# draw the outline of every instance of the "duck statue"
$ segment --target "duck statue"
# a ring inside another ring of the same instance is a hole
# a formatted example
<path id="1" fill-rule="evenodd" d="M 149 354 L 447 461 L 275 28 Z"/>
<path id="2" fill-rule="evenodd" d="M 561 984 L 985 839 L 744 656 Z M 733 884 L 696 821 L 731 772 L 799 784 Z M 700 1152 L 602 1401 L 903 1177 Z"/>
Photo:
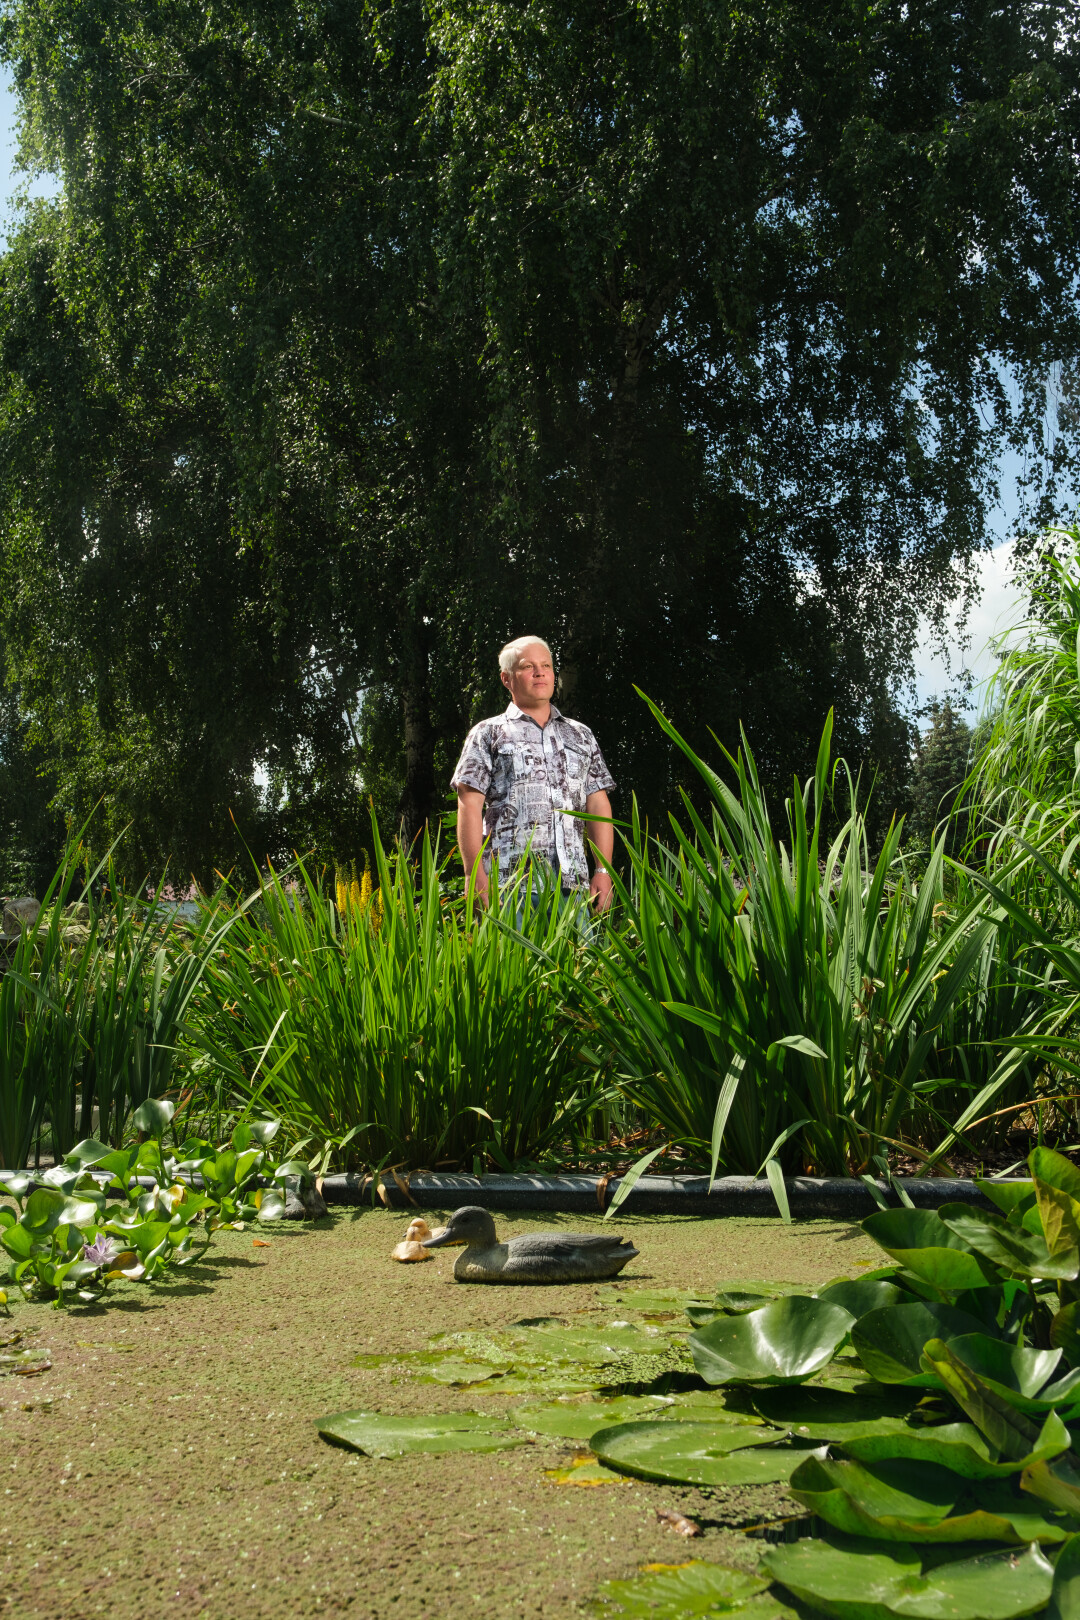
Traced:
<path id="1" fill-rule="evenodd" d="M 465 1250 L 458 1258 L 453 1271 L 456 1281 L 501 1284 L 534 1284 L 580 1282 L 605 1279 L 614 1276 L 639 1253 L 630 1241 L 613 1234 L 585 1234 L 548 1232 L 519 1236 L 500 1244 L 491 1214 L 479 1206 L 465 1206 L 454 1212 L 445 1228 L 421 1242 L 424 1249 L 463 1244 Z"/>

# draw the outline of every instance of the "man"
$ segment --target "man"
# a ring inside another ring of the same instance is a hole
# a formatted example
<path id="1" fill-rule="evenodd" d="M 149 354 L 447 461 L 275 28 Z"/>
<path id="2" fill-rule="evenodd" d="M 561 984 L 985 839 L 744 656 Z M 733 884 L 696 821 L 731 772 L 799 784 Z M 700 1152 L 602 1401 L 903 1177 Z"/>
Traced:
<path id="1" fill-rule="evenodd" d="M 499 655 L 500 679 L 512 698 L 503 714 L 479 722 L 469 733 L 451 782 L 458 796 L 457 836 L 466 873 L 481 903 L 487 900 L 491 856 L 498 857 L 500 876 L 507 877 L 528 852 L 557 871 L 564 893 L 588 891 L 592 902 L 603 911 L 611 902 L 611 878 L 598 862 L 590 880 L 580 820 L 565 812 L 586 812 L 585 838 L 609 862 L 614 848 L 608 790 L 615 786 L 590 729 L 564 716 L 552 703 L 555 679 L 552 656 L 546 642 L 530 635 L 510 642 Z"/>

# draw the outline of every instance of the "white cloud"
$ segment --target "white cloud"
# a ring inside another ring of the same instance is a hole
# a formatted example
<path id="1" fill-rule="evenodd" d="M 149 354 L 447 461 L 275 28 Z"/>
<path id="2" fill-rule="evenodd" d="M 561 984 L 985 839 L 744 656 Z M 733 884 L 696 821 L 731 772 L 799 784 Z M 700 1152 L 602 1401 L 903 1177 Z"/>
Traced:
<path id="1" fill-rule="evenodd" d="M 961 648 L 959 631 L 954 623 L 949 642 L 950 667 L 933 649 L 929 625 L 923 621 L 915 657 L 915 687 L 920 705 L 935 696 L 943 697 L 954 686 L 965 666 L 971 672 L 976 684 L 970 698 L 977 711 L 984 695 L 986 683 L 995 666 L 992 645 L 993 639 L 1020 623 L 1025 615 L 1025 599 L 1012 574 L 1013 540 L 1007 540 L 989 553 L 981 553 L 977 559 L 978 599 L 971 608 L 966 625 L 967 652 Z"/>

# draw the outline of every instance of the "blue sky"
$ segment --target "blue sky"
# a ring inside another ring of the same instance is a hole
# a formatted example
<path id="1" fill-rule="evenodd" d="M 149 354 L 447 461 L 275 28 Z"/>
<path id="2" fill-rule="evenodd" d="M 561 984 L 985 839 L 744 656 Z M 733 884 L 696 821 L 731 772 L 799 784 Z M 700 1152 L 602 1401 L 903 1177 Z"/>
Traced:
<path id="1" fill-rule="evenodd" d="M 990 518 L 995 549 L 979 559 L 980 600 L 971 611 L 968 621 L 969 648 L 965 662 L 979 681 L 985 680 L 993 666 L 989 639 L 1014 622 L 1020 614 L 1020 599 L 1010 579 L 1011 546 L 1006 539 L 1017 509 L 1014 478 L 1006 465 L 1002 476 L 1003 507 Z M 0 235 L 6 234 L 12 195 L 25 181 L 14 173 L 16 104 L 9 75 L 0 68 Z M 950 676 L 943 661 L 932 654 L 928 629 L 923 632 L 916 659 L 916 696 L 921 704 L 933 695 L 943 695 L 950 684 Z M 950 639 L 950 657 L 955 674 L 965 661 L 958 634 Z M 56 188 L 46 180 L 32 186 L 33 195 L 48 195 Z"/>

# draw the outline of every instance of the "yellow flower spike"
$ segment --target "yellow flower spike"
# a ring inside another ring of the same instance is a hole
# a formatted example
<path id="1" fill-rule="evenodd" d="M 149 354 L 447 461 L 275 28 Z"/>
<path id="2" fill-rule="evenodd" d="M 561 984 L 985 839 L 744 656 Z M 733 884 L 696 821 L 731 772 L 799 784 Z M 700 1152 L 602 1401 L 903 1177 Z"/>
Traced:
<path id="1" fill-rule="evenodd" d="M 372 882 L 370 868 L 366 867 L 362 879 L 357 890 L 357 900 L 358 910 L 362 913 L 367 909 L 372 897 Z"/>

